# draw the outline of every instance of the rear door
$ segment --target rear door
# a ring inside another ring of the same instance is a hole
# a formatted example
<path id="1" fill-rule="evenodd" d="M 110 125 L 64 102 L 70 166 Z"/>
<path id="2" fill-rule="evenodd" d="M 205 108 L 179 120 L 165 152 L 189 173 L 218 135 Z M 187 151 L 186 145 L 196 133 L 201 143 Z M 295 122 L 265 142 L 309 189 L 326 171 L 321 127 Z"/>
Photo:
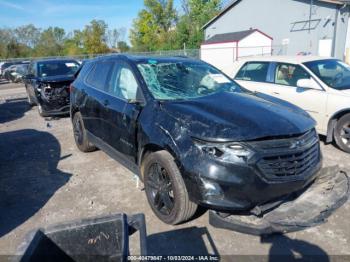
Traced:
<path id="1" fill-rule="evenodd" d="M 129 64 L 123 61 L 117 61 L 114 65 L 109 82 L 106 86 L 108 87 L 107 91 L 108 95 L 107 102 L 102 112 L 102 116 L 106 122 L 106 125 L 104 125 L 105 141 L 116 150 L 129 160 L 135 161 L 136 145 L 136 140 L 137 118 L 141 108 L 139 104 L 135 103 L 136 100 L 142 99 L 141 89 L 132 69 Z"/>
<path id="2" fill-rule="evenodd" d="M 299 65 L 286 63 L 275 63 L 273 67 L 274 69 L 272 72 L 272 78 L 274 78 L 274 82 L 271 86 L 272 95 L 276 97 L 287 101 L 307 111 L 317 122 L 318 129 L 324 125 L 326 111 L 327 94 L 321 87 L 320 90 L 313 89 L 309 89 L 297 87 L 297 81 L 301 79 L 309 79 L 313 77 L 303 68 Z"/>
<path id="3" fill-rule="evenodd" d="M 234 78 L 240 85 L 249 90 L 253 92 L 259 92 L 264 93 L 270 95 L 271 93 L 270 85 L 266 85 L 266 83 L 270 83 L 271 81 L 269 72 L 270 68 L 270 62 L 265 62 L 254 61 L 250 62 L 247 62 L 243 65 Z"/>
<path id="4" fill-rule="evenodd" d="M 112 69 L 113 67 L 113 62 L 109 61 L 97 61 L 93 66 L 93 67 L 87 76 L 85 80 L 85 84 L 81 91 L 83 97 L 80 110 L 82 115 L 85 127 L 90 133 L 99 138 L 103 140 L 105 138 L 103 130 L 104 130 L 105 120 L 103 116 L 103 110 L 106 105 L 106 101 L 108 101 L 108 94 L 104 91 Z"/>

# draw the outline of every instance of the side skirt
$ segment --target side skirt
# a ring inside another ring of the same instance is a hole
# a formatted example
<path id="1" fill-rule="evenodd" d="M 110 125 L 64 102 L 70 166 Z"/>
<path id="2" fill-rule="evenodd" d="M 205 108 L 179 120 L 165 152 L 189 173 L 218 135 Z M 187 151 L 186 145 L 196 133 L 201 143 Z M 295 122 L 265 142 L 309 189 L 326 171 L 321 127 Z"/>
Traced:
<path id="1" fill-rule="evenodd" d="M 101 139 L 97 137 L 88 131 L 86 129 L 86 133 L 89 141 L 104 152 L 113 159 L 120 163 L 121 164 L 129 170 L 135 174 L 140 177 L 140 171 L 138 166 L 127 158 L 121 153 L 106 143 Z"/>

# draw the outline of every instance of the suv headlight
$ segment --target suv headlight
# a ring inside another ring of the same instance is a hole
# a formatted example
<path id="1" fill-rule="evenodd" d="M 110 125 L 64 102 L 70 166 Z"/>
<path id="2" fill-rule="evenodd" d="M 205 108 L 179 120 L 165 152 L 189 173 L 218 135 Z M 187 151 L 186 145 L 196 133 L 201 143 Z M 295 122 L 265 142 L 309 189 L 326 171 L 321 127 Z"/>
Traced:
<path id="1" fill-rule="evenodd" d="M 227 162 L 243 163 L 247 161 L 255 153 L 243 143 L 235 142 L 226 142 L 222 143 L 216 142 L 218 143 L 208 142 L 203 140 L 197 139 L 193 139 L 195 145 L 204 153 L 214 158 Z"/>

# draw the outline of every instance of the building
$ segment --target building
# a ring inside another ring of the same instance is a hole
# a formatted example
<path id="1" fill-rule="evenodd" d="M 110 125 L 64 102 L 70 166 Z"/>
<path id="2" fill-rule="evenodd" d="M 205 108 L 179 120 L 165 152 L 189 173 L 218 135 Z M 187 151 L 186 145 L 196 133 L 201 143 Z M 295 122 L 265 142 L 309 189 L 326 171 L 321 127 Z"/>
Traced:
<path id="1" fill-rule="evenodd" d="M 201 59 L 215 66 L 221 70 L 224 71 L 232 68 L 235 61 L 243 57 L 258 55 L 271 55 L 273 38 L 257 29 L 253 29 L 249 30 L 222 34 L 217 34 L 203 42 L 201 45 L 200 54 Z"/>
<path id="2" fill-rule="evenodd" d="M 338 58 L 343 59 L 346 52 L 346 48 L 350 48 L 350 33 L 348 28 L 349 20 L 349 1 L 341 0 L 234 0 L 215 17 L 203 26 L 206 41 L 217 35 L 247 30 L 253 28 L 257 28 L 273 38 L 273 54 L 294 55 L 307 54 L 327 56 L 334 56 Z"/>

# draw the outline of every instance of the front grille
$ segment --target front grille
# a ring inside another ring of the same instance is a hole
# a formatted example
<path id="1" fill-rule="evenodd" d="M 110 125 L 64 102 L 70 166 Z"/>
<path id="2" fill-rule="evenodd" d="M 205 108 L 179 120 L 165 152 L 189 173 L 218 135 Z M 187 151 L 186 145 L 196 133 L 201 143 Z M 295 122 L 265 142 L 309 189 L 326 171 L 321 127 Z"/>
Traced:
<path id="1" fill-rule="evenodd" d="M 276 145 L 270 147 L 269 149 L 261 158 L 257 163 L 259 170 L 269 179 L 275 180 L 282 179 L 290 179 L 303 178 L 311 174 L 317 166 L 320 161 L 320 150 L 316 132 L 312 131 L 299 137 L 287 139 L 283 139 L 283 143 L 279 143 L 275 141 L 270 141 L 270 143 Z M 277 151 L 276 150 L 277 143 L 279 145 Z M 264 141 L 264 146 L 268 144 Z M 280 146 L 284 143 L 285 147 Z"/>

